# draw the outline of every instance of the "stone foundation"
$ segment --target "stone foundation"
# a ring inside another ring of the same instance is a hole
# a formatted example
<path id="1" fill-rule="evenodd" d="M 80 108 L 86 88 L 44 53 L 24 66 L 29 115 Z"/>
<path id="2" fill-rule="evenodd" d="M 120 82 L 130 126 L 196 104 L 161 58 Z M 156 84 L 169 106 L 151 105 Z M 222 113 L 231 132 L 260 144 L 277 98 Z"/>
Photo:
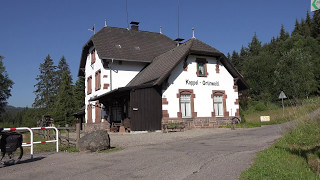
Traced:
<path id="1" fill-rule="evenodd" d="M 98 130 L 108 130 L 106 131 L 110 132 L 110 123 L 108 122 L 102 122 L 100 123 L 84 123 L 83 126 L 83 131 L 86 133 Z"/>
<path id="2" fill-rule="evenodd" d="M 227 117 L 222 118 L 206 117 L 198 117 L 194 118 L 187 119 L 179 118 L 163 118 L 162 120 L 162 124 L 173 123 L 179 123 L 183 122 L 186 126 L 188 129 L 197 128 L 217 128 L 220 126 L 231 124 L 232 122 L 231 118 Z"/>

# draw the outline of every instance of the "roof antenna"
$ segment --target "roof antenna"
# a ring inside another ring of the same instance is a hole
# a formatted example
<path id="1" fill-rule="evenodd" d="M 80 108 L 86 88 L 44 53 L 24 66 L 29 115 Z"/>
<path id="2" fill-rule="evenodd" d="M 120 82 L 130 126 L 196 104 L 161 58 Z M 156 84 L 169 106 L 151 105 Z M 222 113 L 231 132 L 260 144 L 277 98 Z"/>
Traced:
<path id="1" fill-rule="evenodd" d="M 87 30 L 92 31 L 95 35 L 95 23 L 92 28 L 93 29 L 89 29 Z"/>
<path id="2" fill-rule="evenodd" d="M 127 29 L 129 30 L 128 16 L 128 9 L 127 4 L 127 0 L 126 1 L 126 11 L 127 25 Z"/>
<path id="3" fill-rule="evenodd" d="M 160 34 L 162 34 L 162 26 L 160 26 Z"/>
<path id="4" fill-rule="evenodd" d="M 107 19 L 105 17 L 105 23 L 104 27 L 107 27 Z"/>
<path id="5" fill-rule="evenodd" d="M 195 39 L 194 32 L 195 28 L 193 26 L 192 31 L 192 38 Z"/>
<path id="6" fill-rule="evenodd" d="M 179 35 L 179 14 L 180 4 L 180 0 L 178 0 L 178 38 L 173 41 L 176 41 L 177 42 L 177 46 L 179 46 L 179 44 L 185 39 L 180 38 Z"/>

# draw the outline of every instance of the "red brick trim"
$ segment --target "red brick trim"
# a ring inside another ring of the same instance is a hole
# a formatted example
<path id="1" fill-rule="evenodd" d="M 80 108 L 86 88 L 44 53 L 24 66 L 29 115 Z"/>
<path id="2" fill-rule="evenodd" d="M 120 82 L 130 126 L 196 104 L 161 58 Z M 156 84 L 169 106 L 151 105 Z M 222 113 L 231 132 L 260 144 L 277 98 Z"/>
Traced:
<path id="1" fill-rule="evenodd" d="M 188 69 L 188 63 L 186 62 L 185 61 L 183 65 L 184 71 L 187 71 Z"/>
<path id="2" fill-rule="evenodd" d="M 219 71 L 220 73 L 219 64 L 216 64 L 216 72 L 218 75 Z"/>
<path id="3" fill-rule="evenodd" d="M 196 58 L 197 66 L 196 64 L 197 68 L 196 66 L 197 70 L 197 72 L 196 73 L 198 77 L 207 77 L 208 75 L 207 69 L 207 65 L 208 61 L 204 58 Z M 199 72 L 198 63 L 200 62 L 204 63 L 205 73 L 205 75 L 203 76 L 199 76 Z"/>
<path id="4" fill-rule="evenodd" d="M 234 85 L 233 88 L 235 92 L 238 92 L 238 86 L 236 85 Z"/>
<path id="5" fill-rule="evenodd" d="M 168 110 L 162 110 L 162 117 L 164 118 L 168 118 L 169 117 Z"/>
<path id="6" fill-rule="evenodd" d="M 92 123 L 92 106 L 93 105 L 89 104 L 87 106 L 87 123 Z"/>
<path id="7" fill-rule="evenodd" d="M 95 74 L 95 89 L 96 91 L 101 89 L 101 69 L 100 69 L 96 71 Z"/>
<path id="8" fill-rule="evenodd" d="M 212 93 L 211 97 L 213 100 L 213 112 L 211 113 L 212 115 L 212 117 L 217 117 L 215 116 L 214 107 L 214 95 L 222 95 L 223 97 L 223 103 L 224 113 L 224 117 L 229 117 L 229 113 L 226 108 L 226 103 L 227 95 L 224 90 L 213 90 Z"/>
<path id="9" fill-rule="evenodd" d="M 167 98 L 162 98 L 162 104 L 168 104 Z"/>
<path id="10" fill-rule="evenodd" d="M 88 95 L 92 93 L 92 76 L 89 76 L 87 79 L 87 93 Z"/>
<path id="11" fill-rule="evenodd" d="M 95 54 L 95 50 L 94 48 L 91 52 L 91 64 L 94 64 L 96 60 Z"/>
<path id="12" fill-rule="evenodd" d="M 239 109 L 236 109 L 235 117 L 236 115 L 236 117 L 240 117 L 240 114 Z"/>
<path id="13" fill-rule="evenodd" d="M 97 102 L 96 100 L 95 107 L 95 123 L 101 123 L 101 105 L 98 100 Z"/>
<path id="14" fill-rule="evenodd" d="M 108 89 L 109 85 L 110 84 L 104 84 L 103 90 L 104 89 Z"/>
<path id="15" fill-rule="evenodd" d="M 179 98 L 179 112 L 177 112 L 177 116 L 181 118 L 182 118 L 181 106 L 180 95 L 183 94 L 190 94 L 191 96 L 191 118 L 193 118 L 197 117 L 197 112 L 194 112 L 194 102 L 195 94 L 194 94 L 192 89 L 179 89 L 179 91 L 177 95 L 177 98 Z"/>
<path id="16" fill-rule="evenodd" d="M 238 103 L 239 105 L 239 100 L 237 98 L 235 101 L 236 106 Z"/>

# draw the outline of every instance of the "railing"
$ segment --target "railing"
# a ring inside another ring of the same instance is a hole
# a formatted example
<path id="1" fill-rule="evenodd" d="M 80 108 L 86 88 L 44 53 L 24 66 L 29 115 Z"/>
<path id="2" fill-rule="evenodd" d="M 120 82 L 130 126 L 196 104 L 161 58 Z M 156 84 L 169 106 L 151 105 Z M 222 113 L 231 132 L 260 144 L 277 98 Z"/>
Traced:
<path id="1" fill-rule="evenodd" d="M 52 142 L 56 142 L 56 151 L 59 152 L 59 142 L 58 144 L 59 140 L 59 132 L 57 128 L 53 127 L 37 127 L 33 128 L 30 129 L 34 130 L 47 130 L 51 129 L 55 130 L 56 134 L 55 136 L 55 140 L 42 141 L 34 142 L 32 143 L 35 144 L 48 143 Z"/>

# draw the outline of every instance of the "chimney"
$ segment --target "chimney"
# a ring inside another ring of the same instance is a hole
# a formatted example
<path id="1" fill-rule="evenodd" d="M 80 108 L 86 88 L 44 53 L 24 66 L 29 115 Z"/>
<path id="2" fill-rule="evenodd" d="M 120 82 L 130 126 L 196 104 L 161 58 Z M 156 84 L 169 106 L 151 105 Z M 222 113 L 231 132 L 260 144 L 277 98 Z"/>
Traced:
<path id="1" fill-rule="evenodd" d="M 131 30 L 138 31 L 139 29 L 139 25 L 138 27 L 139 23 L 139 22 L 132 21 L 131 23 L 130 21 L 131 26 Z"/>

